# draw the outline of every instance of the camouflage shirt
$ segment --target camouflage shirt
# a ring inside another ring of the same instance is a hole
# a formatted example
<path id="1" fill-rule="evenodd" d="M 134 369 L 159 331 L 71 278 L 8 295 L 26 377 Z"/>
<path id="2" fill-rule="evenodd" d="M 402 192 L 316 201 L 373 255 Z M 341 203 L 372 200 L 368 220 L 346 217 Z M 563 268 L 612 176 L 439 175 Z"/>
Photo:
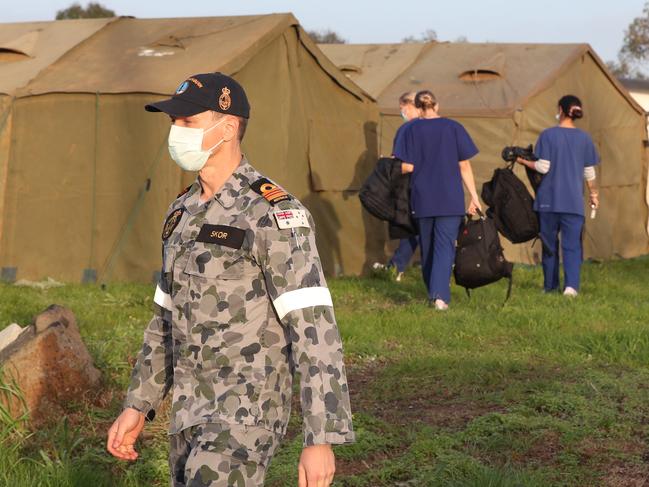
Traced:
<path id="1" fill-rule="evenodd" d="M 133 371 L 125 405 L 139 410 L 150 416 L 170 388 L 173 392 L 170 428 L 171 435 L 198 424 L 216 422 L 260 426 L 284 434 L 290 413 L 293 372 L 299 371 L 305 445 L 352 442 L 354 437 L 342 348 L 332 306 L 315 243 L 314 224 L 311 216 L 302 204 L 262 176 L 244 159 L 217 194 L 205 203 L 200 201 L 201 187 L 198 180 L 170 206 L 163 230 L 163 266 L 154 301 L 154 315 L 144 334 L 144 343 Z"/>

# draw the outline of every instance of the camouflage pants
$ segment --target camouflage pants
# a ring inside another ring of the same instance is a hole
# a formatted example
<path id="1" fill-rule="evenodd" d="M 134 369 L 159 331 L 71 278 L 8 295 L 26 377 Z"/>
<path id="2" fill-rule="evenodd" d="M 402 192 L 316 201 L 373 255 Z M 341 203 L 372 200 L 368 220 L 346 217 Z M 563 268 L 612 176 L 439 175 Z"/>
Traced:
<path id="1" fill-rule="evenodd" d="M 207 423 L 188 428 L 179 433 L 170 436 L 170 453 L 171 487 L 263 487 L 266 470 L 282 436 L 261 427 L 218 423 Z"/>

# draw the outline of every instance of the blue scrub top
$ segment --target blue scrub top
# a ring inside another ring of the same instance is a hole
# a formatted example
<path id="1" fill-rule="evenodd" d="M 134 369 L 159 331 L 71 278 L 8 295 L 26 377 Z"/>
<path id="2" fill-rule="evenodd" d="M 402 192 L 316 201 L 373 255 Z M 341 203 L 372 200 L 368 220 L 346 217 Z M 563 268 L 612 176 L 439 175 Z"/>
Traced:
<path id="1" fill-rule="evenodd" d="M 411 181 L 411 202 L 414 218 L 442 216 L 461 216 L 465 214 L 464 193 L 459 165 L 460 161 L 467 160 L 475 156 L 479 151 L 465 129 L 459 122 L 445 118 L 415 119 L 401 126 L 394 143 L 394 156 L 415 166 Z"/>
<path id="2" fill-rule="evenodd" d="M 541 133 L 535 147 L 535 154 L 538 158 L 550 161 L 550 171 L 545 175 L 537 192 L 534 209 L 540 212 L 551 212 L 584 215 L 583 193 L 584 189 L 584 167 L 598 165 L 600 159 L 594 144 L 589 134 L 579 128 L 565 128 L 557 126 L 547 129 Z"/>

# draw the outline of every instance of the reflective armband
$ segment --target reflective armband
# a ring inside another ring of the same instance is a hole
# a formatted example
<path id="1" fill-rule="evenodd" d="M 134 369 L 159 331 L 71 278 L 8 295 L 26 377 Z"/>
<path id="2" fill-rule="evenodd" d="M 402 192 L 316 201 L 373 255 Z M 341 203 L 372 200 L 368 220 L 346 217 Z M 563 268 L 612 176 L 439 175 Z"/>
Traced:
<path id="1" fill-rule="evenodd" d="M 309 307 L 320 306 L 333 306 L 331 295 L 327 287 L 309 287 L 287 292 L 281 295 L 272 302 L 280 319 L 283 319 L 286 315 L 292 311 Z"/>

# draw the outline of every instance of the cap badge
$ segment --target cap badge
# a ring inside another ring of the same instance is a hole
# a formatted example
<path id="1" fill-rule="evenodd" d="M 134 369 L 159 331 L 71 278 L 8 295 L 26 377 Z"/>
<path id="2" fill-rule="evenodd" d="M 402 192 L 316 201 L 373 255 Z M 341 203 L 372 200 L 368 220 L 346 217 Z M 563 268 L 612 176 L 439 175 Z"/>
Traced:
<path id="1" fill-rule="evenodd" d="M 222 92 L 219 98 L 219 107 L 223 110 L 227 110 L 230 108 L 232 101 L 231 102 L 230 92 L 231 92 L 227 87 L 223 87 Z"/>
<path id="2" fill-rule="evenodd" d="M 189 86 L 189 82 L 188 81 L 184 81 L 177 89 L 175 93 L 177 95 L 179 95 L 185 92 Z"/>

